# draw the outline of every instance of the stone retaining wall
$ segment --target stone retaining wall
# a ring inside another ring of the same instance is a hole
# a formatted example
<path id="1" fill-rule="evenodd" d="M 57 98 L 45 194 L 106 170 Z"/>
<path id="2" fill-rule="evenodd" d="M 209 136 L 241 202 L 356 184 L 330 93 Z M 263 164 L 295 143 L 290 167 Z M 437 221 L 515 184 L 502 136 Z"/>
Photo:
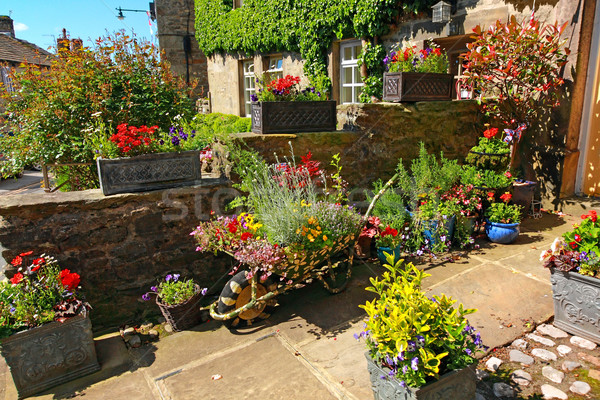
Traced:
<path id="1" fill-rule="evenodd" d="M 92 320 L 96 331 L 134 321 L 140 322 L 150 314 L 159 312 L 154 302 L 143 302 L 140 296 L 167 273 L 179 273 L 186 277 L 193 277 L 203 287 L 212 285 L 227 272 L 233 261 L 228 258 L 196 253 L 193 239 L 189 234 L 200 220 L 208 220 L 211 210 L 224 212 L 223 205 L 237 192 L 225 181 L 216 179 L 201 186 L 164 190 L 135 194 L 125 194 L 106 197 L 98 190 L 64 193 L 4 196 L 0 198 L 0 248 L 3 258 L 8 261 L 21 252 L 29 250 L 54 255 L 59 261 L 61 266 L 81 275 L 84 292 L 93 309 Z"/>

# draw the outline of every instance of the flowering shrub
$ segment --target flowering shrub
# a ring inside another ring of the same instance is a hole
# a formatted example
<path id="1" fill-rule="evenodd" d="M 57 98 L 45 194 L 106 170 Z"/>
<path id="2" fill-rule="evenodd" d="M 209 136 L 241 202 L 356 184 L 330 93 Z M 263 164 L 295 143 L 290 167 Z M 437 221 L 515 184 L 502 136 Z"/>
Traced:
<path id="1" fill-rule="evenodd" d="M 77 298 L 77 292 L 79 288 L 80 276 L 67 269 L 60 269 L 57 262 L 54 258 L 43 254 L 38 257 L 33 257 L 33 251 L 29 251 L 20 254 L 11 261 L 12 266 L 18 269 L 9 281 L 0 282 L 0 337 L 4 337 L 19 331 L 39 326 L 45 323 L 55 321 L 63 322 L 67 317 L 75 316 L 90 306 Z"/>
<path id="2" fill-rule="evenodd" d="M 116 144 L 119 149 L 121 154 L 127 156 L 131 156 L 149 153 L 153 151 L 152 145 L 154 132 L 158 129 L 158 126 L 154 126 L 148 127 L 143 125 L 138 128 L 134 126 L 129 126 L 124 123 L 117 126 L 117 133 L 110 137 L 110 141 Z"/>
<path id="3" fill-rule="evenodd" d="M 381 366 L 389 368 L 389 377 L 395 377 L 403 387 L 420 387 L 448 371 L 463 368 L 476 362 L 475 355 L 484 348 L 480 336 L 468 322 L 465 316 L 477 311 L 473 309 L 465 309 L 461 303 L 456 310 L 452 305 L 456 302 L 444 295 L 428 298 L 421 289 L 421 280 L 429 275 L 409 263 L 403 269 L 401 260 L 394 265 L 385 265 L 386 271 L 381 279 L 371 278 L 371 286 L 365 289 L 378 295 L 375 299 L 360 306 L 369 315 L 363 332 L 353 335 L 358 339 L 364 337 L 371 358 Z"/>
<path id="4" fill-rule="evenodd" d="M 416 46 L 408 46 L 396 51 L 392 51 L 389 56 L 384 58 L 384 64 L 386 64 L 388 72 L 411 72 L 434 73 L 447 73 L 449 65 L 447 55 L 437 47 L 433 46 L 417 51 Z"/>
<path id="5" fill-rule="evenodd" d="M 463 184 L 455 186 L 450 190 L 441 196 L 442 201 L 452 205 L 452 207 L 458 215 L 469 217 L 477 215 L 482 209 L 482 200 L 477 191 L 473 185 L 461 185 Z"/>
<path id="6" fill-rule="evenodd" d="M 393 249 L 400 244 L 401 234 L 399 237 L 399 233 L 398 229 L 393 228 L 388 224 L 380 233 L 377 239 L 377 245 L 380 247 L 387 247 Z"/>
<path id="7" fill-rule="evenodd" d="M 183 303 L 190 299 L 197 293 L 196 289 L 196 285 L 192 279 L 180 280 L 180 274 L 167 274 L 165 280 L 160 282 L 157 286 L 153 286 L 150 288 L 150 292 L 145 293 L 141 298 L 146 301 L 150 300 L 152 294 L 157 295 L 160 302 L 166 305 L 175 305 Z M 202 295 L 206 295 L 207 287 L 200 290 Z"/>
<path id="8" fill-rule="evenodd" d="M 314 101 L 327 100 L 326 94 L 319 91 L 313 87 L 300 89 L 300 77 L 287 75 L 285 77 L 272 80 L 269 82 L 265 83 L 265 78 L 256 78 L 256 84 L 258 88 L 257 93 L 251 95 L 252 102 L 263 101 Z"/>
<path id="9" fill-rule="evenodd" d="M 585 275 L 597 276 L 600 269 L 600 224 L 595 210 L 591 210 L 589 214 L 585 214 L 580 217 L 584 220 L 579 224 L 573 224 L 574 229 L 563 234 L 561 238 L 557 238 L 553 243 L 550 250 L 543 251 L 540 257 L 540 261 L 544 261 L 544 267 L 554 267 L 562 271 L 569 271 L 573 270 Z"/>

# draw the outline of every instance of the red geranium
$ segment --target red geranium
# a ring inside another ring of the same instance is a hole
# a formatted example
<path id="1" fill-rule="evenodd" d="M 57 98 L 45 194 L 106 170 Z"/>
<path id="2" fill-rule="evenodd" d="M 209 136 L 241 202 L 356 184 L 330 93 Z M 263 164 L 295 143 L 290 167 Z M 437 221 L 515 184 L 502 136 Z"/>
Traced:
<path id="1" fill-rule="evenodd" d="M 12 265 L 16 267 L 21 265 L 23 261 L 22 257 L 20 256 L 16 256 L 11 262 Z"/>
<path id="2" fill-rule="evenodd" d="M 497 133 L 498 132 L 498 128 L 489 128 L 484 131 L 483 134 L 485 138 L 490 139 L 494 137 Z"/>
<path id="3" fill-rule="evenodd" d="M 23 278 L 24 277 L 22 273 L 16 273 L 10 280 L 10 282 L 14 285 L 20 283 Z"/>
<path id="4" fill-rule="evenodd" d="M 19 256 L 23 256 L 22 257 L 31 255 L 32 253 L 33 255 L 33 251 L 29 251 L 19 254 Z"/>
<path id="5" fill-rule="evenodd" d="M 511 194 L 507 192 L 500 196 L 500 199 L 505 202 L 507 203 L 511 200 L 512 196 Z"/>
<path id="6" fill-rule="evenodd" d="M 388 225 L 385 229 L 380 235 L 383 237 L 384 236 L 390 235 L 394 237 L 396 237 L 398 233 L 397 229 L 394 229 L 392 228 Z"/>
<path id="7" fill-rule="evenodd" d="M 69 269 L 64 269 L 60 272 L 59 277 L 63 286 L 68 290 L 72 291 L 73 290 L 79 285 L 80 281 L 80 276 L 76 273 L 71 273 Z"/>
<path id="8" fill-rule="evenodd" d="M 241 239 L 242 241 L 246 241 L 247 240 L 253 236 L 252 233 L 248 232 L 244 232 L 243 234 L 242 232 Z"/>

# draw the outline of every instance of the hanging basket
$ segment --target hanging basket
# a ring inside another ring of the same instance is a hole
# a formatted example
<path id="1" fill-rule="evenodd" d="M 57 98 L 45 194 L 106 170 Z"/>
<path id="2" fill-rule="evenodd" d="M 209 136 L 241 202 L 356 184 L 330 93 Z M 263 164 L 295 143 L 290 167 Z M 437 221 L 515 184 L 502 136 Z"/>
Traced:
<path id="1" fill-rule="evenodd" d="M 158 296 L 156 298 L 156 302 L 160 309 L 164 317 L 172 327 L 174 331 L 181 331 L 192 328 L 201 322 L 200 302 L 202 295 L 199 285 L 195 285 L 195 294 L 189 299 L 183 303 L 175 305 L 167 305 L 161 302 Z"/>

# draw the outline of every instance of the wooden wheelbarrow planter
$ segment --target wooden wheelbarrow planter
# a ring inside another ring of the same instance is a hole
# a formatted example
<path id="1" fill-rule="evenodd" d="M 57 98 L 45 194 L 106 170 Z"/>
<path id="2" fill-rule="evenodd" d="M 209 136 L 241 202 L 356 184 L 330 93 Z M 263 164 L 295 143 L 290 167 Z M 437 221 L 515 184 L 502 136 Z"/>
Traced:
<path id="1" fill-rule="evenodd" d="M 275 303 L 275 297 L 288 291 L 305 286 L 305 282 L 316 279 L 322 282 L 326 290 L 333 294 L 343 291 L 351 277 L 354 254 L 354 245 L 375 204 L 381 196 L 393 183 L 399 175 L 394 175 L 374 197 L 362 219 L 359 232 L 342 238 L 335 242 L 332 246 L 288 260 L 276 268 L 272 275 L 284 277 L 277 282 L 268 277 L 264 282 L 260 282 L 256 273 L 248 280 L 246 271 L 240 271 L 227 282 L 221 293 L 219 299 L 204 309 L 208 309 L 213 319 L 223 321 L 229 327 L 239 327 L 252 324 L 254 320 L 267 319 Z"/>

